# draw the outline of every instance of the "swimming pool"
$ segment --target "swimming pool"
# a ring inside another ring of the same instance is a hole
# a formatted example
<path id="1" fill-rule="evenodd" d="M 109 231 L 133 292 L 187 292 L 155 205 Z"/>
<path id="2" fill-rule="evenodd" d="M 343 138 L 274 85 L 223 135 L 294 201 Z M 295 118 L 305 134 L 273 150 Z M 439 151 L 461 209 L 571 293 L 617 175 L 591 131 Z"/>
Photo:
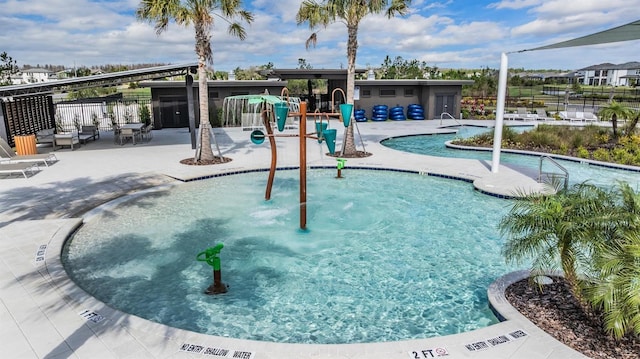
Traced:
<path id="1" fill-rule="evenodd" d="M 517 268 L 506 266 L 500 252 L 503 242 L 497 233 L 496 224 L 509 209 L 511 202 L 478 193 L 469 183 L 409 173 L 366 170 L 346 170 L 343 179 L 336 179 L 334 170 L 313 170 L 308 173 L 308 231 L 298 230 L 298 184 L 296 171 L 278 171 L 271 200 L 263 201 L 267 173 L 249 173 L 187 183 L 124 203 L 89 220 L 64 247 L 62 260 L 71 278 L 91 295 L 120 310 L 175 327 L 213 335 L 277 342 L 322 344 L 380 342 L 423 338 L 464 332 L 497 323 L 487 304 L 486 289 L 496 278 Z M 225 246 L 221 253 L 223 282 L 229 285 L 228 294 L 208 296 L 201 293 L 211 282 L 211 267 L 195 260 L 196 253 L 221 241 Z"/>
<path id="2" fill-rule="evenodd" d="M 414 153 L 443 157 L 476 159 L 492 161 L 492 151 L 463 150 L 448 148 L 443 143 L 458 138 L 467 138 L 482 133 L 494 130 L 486 128 L 469 126 L 465 126 L 460 128 L 458 133 L 450 134 L 421 135 L 390 138 L 381 143 L 386 146 L 398 150 Z M 640 172 L 624 170 L 592 165 L 574 161 L 557 159 L 555 160 L 568 170 L 570 184 L 580 183 L 586 181 L 599 185 L 609 186 L 618 181 L 628 182 L 635 190 L 640 190 Z M 524 173 L 537 174 L 539 163 L 539 156 L 524 155 L 501 152 L 500 163 L 517 169 Z M 528 127 L 515 127 L 518 131 L 526 130 Z"/>

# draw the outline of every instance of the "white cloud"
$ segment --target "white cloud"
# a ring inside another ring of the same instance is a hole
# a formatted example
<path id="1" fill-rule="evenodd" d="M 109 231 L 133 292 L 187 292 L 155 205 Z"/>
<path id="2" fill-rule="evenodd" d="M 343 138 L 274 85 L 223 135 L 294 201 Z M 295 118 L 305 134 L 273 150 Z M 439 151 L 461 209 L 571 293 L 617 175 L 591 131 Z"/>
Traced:
<path id="1" fill-rule="evenodd" d="M 504 9 L 519 9 L 526 8 L 538 5 L 538 4 L 542 3 L 542 0 L 504 0 L 497 3 L 492 3 L 488 5 L 489 8 Z"/>

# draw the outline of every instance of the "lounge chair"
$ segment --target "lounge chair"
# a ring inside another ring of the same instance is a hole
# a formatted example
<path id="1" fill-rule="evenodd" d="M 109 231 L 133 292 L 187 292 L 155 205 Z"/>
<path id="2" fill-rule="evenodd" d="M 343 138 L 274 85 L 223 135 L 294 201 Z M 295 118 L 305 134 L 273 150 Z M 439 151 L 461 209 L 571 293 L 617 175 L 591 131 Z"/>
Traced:
<path id="1" fill-rule="evenodd" d="M 63 146 L 70 146 L 71 150 L 74 150 L 74 145 L 80 146 L 80 139 L 77 133 L 73 133 L 57 134 L 54 135 L 54 142 L 53 147 L 55 152 L 58 146 L 62 147 Z"/>
<path id="2" fill-rule="evenodd" d="M 518 107 L 517 110 L 517 112 L 519 119 L 526 120 L 536 120 L 538 116 L 535 114 L 529 114 L 526 108 Z"/>
<path id="3" fill-rule="evenodd" d="M 78 136 L 80 143 L 84 143 L 85 145 L 88 140 L 95 140 L 100 138 L 100 134 L 98 129 L 96 126 L 92 125 L 83 125 L 81 128 L 81 132 L 79 132 Z"/>
<path id="4" fill-rule="evenodd" d="M 584 121 L 587 122 L 597 122 L 598 120 L 597 116 L 591 112 L 584 112 L 583 115 Z"/>
<path id="5" fill-rule="evenodd" d="M 0 161 L 11 163 L 30 162 L 41 163 L 48 167 L 50 163 L 54 163 L 58 160 L 55 154 L 49 153 L 45 154 L 23 155 L 17 155 L 15 152 L 3 138 L 0 138 Z"/>
<path id="6" fill-rule="evenodd" d="M 539 108 L 540 109 L 536 109 L 537 119 L 537 120 L 548 121 L 553 121 L 556 119 L 553 117 L 549 117 L 547 114 L 545 109 Z"/>
<path id="7" fill-rule="evenodd" d="M 582 122 L 583 119 L 578 116 L 577 112 L 569 111 L 568 111 L 565 118 L 571 122 L 578 121 L 578 122 Z"/>
<path id="8" fill-rule="evenodd" d="M 38 163 L 12 163 L 0 162 L 0 174 L 11 174 L 18 173 L 23 174 L 24 178 L 28 178 L 27 171 L 30 175 L 34 175 L 39 170 Z"/>

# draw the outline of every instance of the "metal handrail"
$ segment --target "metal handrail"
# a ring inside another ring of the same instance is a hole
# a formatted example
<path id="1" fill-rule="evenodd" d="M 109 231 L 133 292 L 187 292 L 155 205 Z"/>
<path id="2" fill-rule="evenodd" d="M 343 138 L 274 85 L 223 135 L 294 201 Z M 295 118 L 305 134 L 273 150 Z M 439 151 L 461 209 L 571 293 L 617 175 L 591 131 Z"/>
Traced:
<path id="1" fill-rule="evenodd" d="M 442 125 L 442 121 L 444 117 L 444 115 L 446 115 L 451 119 L 455 121 L 458 125 L 463 126 L 456 118 L 447 112 L 442 112 L 440 118 L 440 125 Z"/>
<path id="2" fill-rule="evenodd" d="M 566 191 L 568 188 L 569 173 L 565 168 L 552 158 L 548 155 L 540 156 L 539 166 L 539 170 L 538 181 L 540 184 L 543 180 L 543 175 L 551 178 L 555 178 L 556 176 L 560 177 L 564 177 L 564 190 Z M 562 173 L 552 172 L 543 172 L 542 168 L 544 160 L 548 160 L 559 169 L 563 172 Z"/>

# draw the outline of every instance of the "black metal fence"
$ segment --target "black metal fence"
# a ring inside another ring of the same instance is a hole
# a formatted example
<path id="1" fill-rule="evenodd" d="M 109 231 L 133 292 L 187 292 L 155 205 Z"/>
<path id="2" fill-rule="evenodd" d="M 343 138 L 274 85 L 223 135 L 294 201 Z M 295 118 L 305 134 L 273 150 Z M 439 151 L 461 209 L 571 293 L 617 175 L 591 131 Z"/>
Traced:
<path id="1" fill-rule="evenodd" d="M 54 104 L 55 118 L 56 128 L 60 131 L 72 131 L 77 129 L 83 125 L 96 125 L 100 130 L 107 131 L 112 130 L 114 124 L 122 125 L 127 123 L 144 122 L 152 121 L 151 99 L 148 97 L 139 97 L 135 98 L 108 98 L 97 100 L 89 100 L 67 101 L 59 102 Z"/>

